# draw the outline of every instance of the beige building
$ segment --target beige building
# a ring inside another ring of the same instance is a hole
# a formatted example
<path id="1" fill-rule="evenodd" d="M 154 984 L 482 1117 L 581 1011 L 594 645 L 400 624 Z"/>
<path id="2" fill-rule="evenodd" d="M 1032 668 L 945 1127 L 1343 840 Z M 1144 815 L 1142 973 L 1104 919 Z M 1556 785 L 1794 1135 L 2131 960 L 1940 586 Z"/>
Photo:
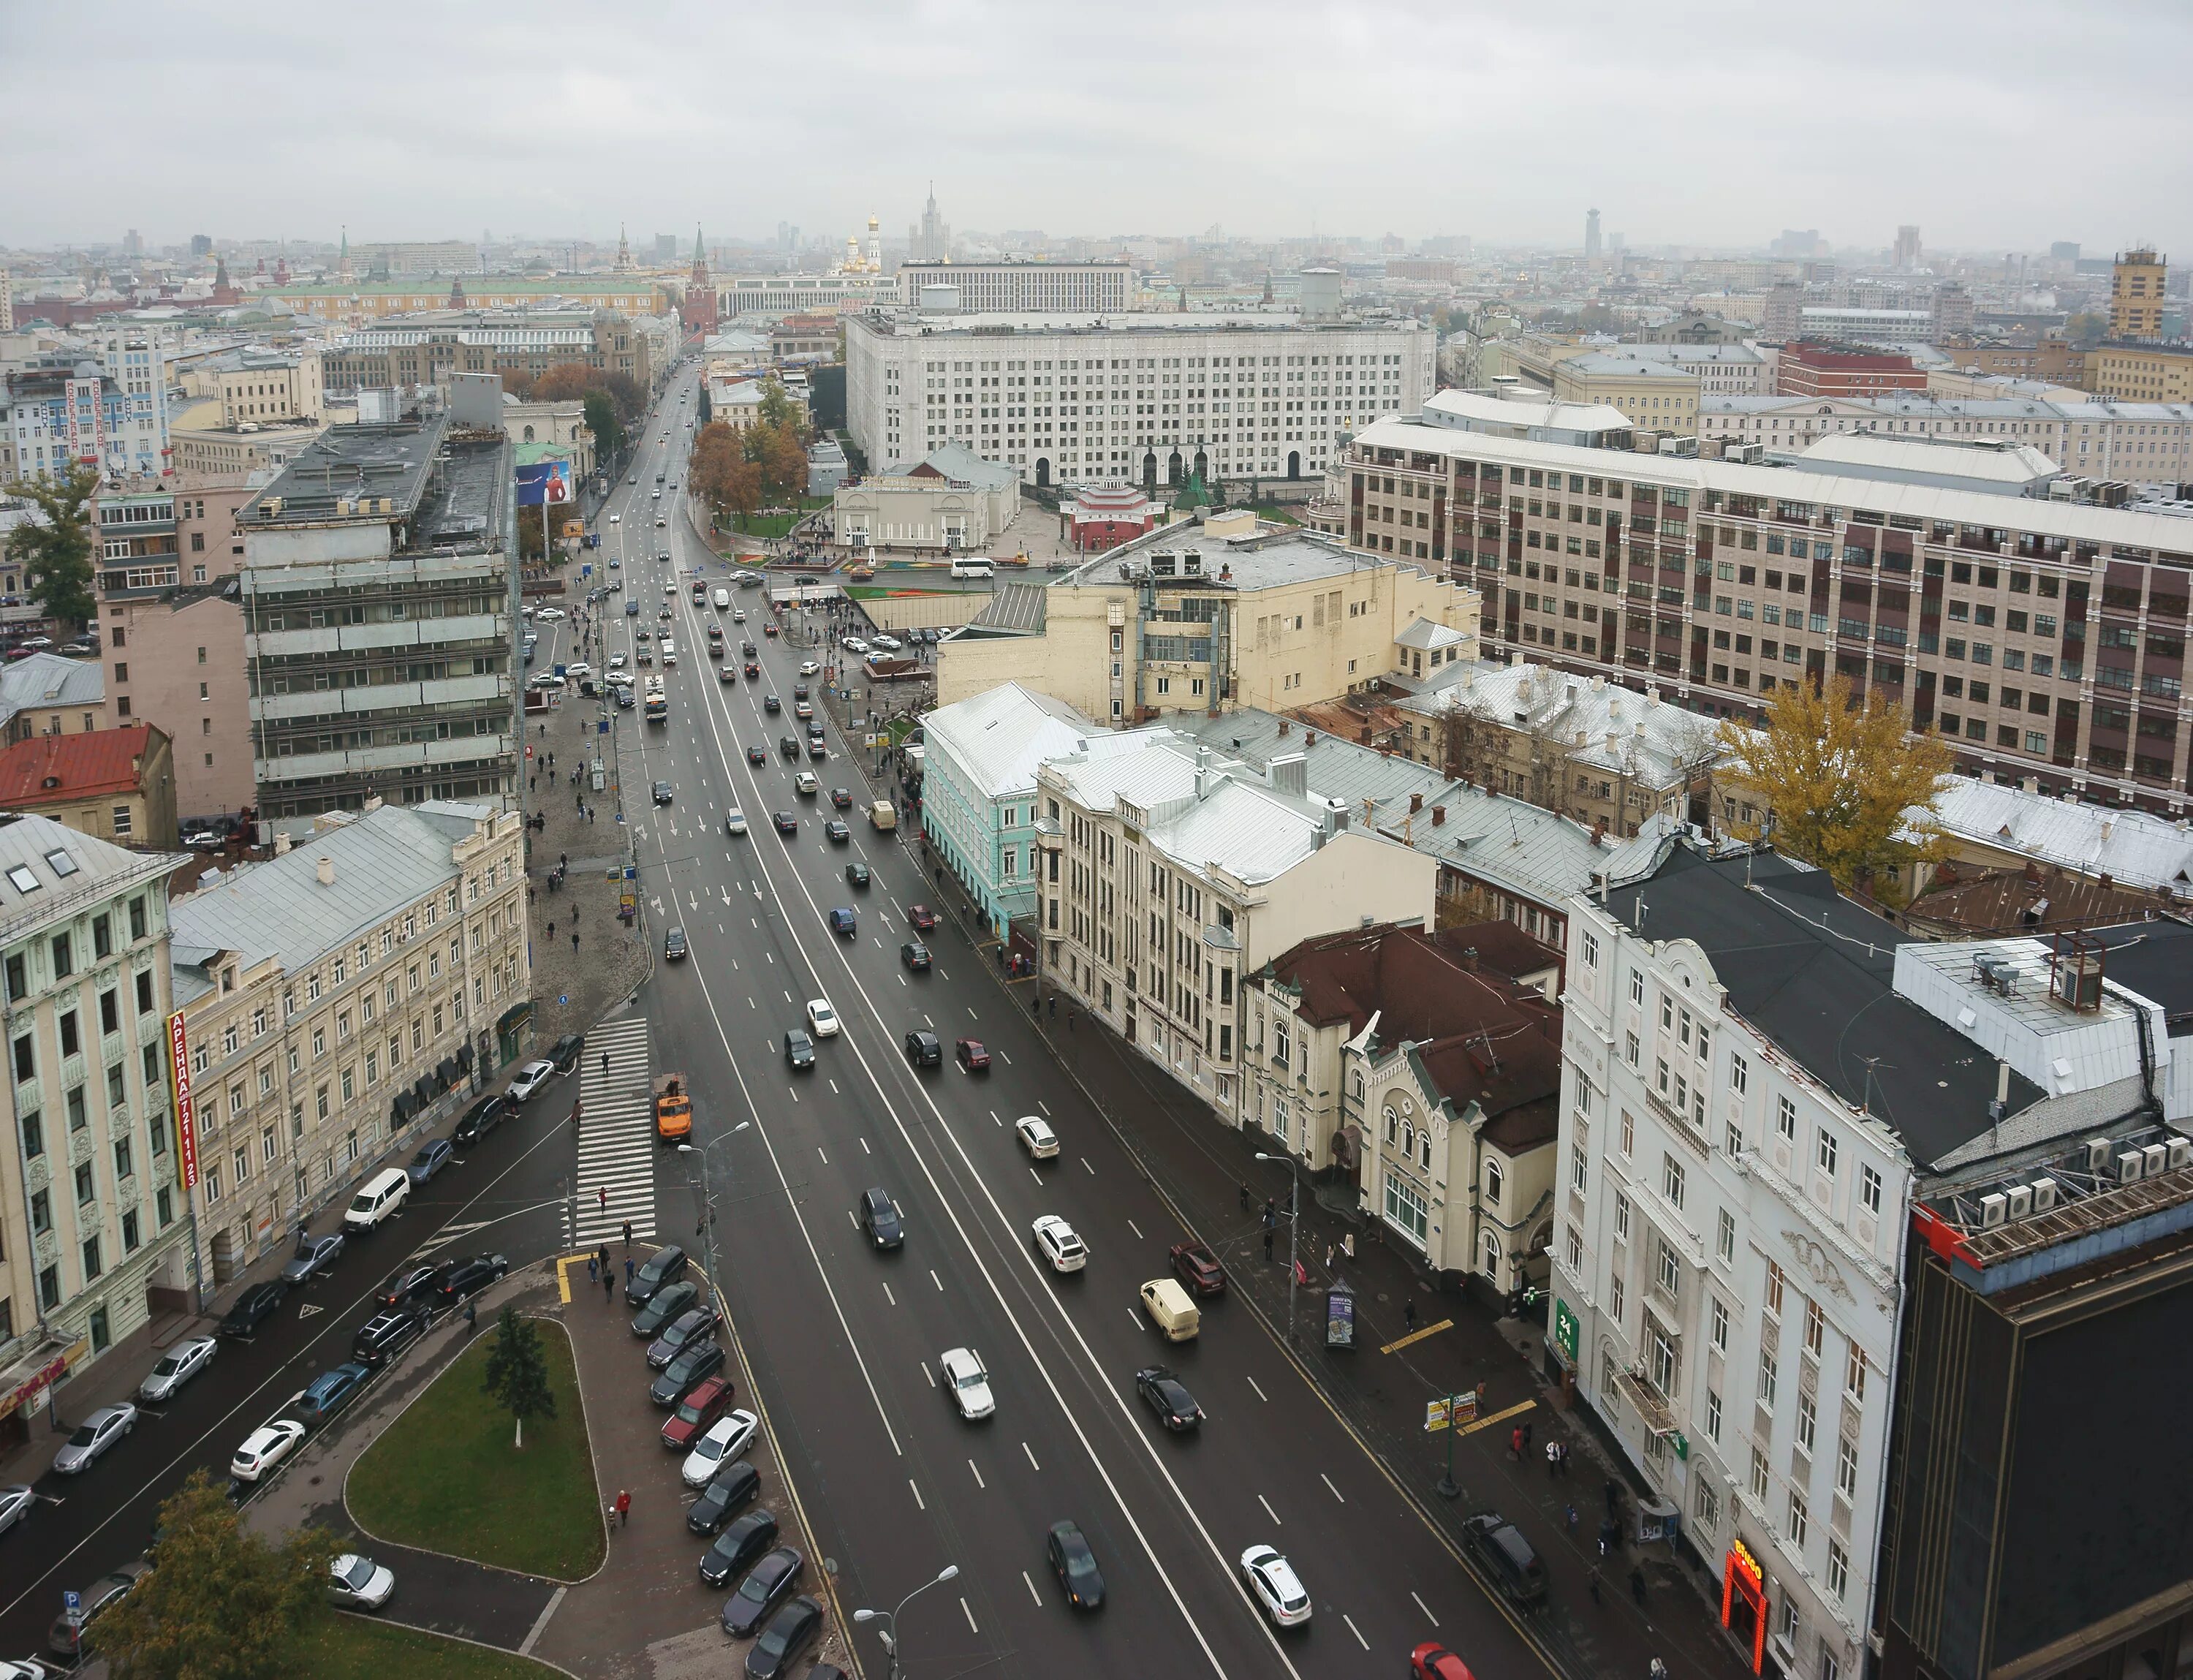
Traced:
<path id="1" fill-rule="evenodd" d="M 209 397 L 184 404 L 169 421 L 177 473 L 232 479 L 265 469 L 278 469 L 295 459 L 326 429 L 318 420 L 225 421 L 220 398 Z"/>
<path id="2" fill-rule="evenodd" d="M 551 402 L 522 401 L 507 395 L 501 399 L 504 429 L 513 446 L 548 443 L 570 454 L 575 473 L 581 478 L 593 475 L 596 464 L 593 435 L 585 423 L 582 401 L 575 399 Z"/>
<path id="3" fill-rule="evenodd" d="M 1003 533 L 1020 507 L 1019 479 L 1011 468 L 988 461 L 955 443 L 934 451 L 925 460 L 903 472 L 871 475 L 838 487 L 833 493 L 833 534 L 836 545 L 855 550 L 927 549 L 982 556 Z"/>
<path id="4" fill-rule="evenodd" d="M 288 851 L 209 880 L 175 903 L 174 987 L 187 1046 L 191 1109 L 199 1170 L 193 1195 L 201 1272 L 219 1287 L 258 1256 L 283 1246 L 313 1213 L 445 1124 L 524 1047 L 531 1011 L 520 814 L 439 801 L 329 814 Z"/>
<path id="5" fill-rule="evenodd" d="M 2087 364 L 2089 387 L 2098 396 L 2143 403 L 2193 403 L 2193 348 L 2128 342 L 2101 344 L 2087 353 Z"/>
<path id="6" fill-rule="evenodd" d="M 76 830 L 134 848 L 164 848 L 176 844 L 178 831 L 171 743 L 163 731 L 141 721 L 92 731 L 32 737 L 0 750 L 0 811 L 35 811 Z"/>
<path id="7" fill-rule="evenodd" d="M 2139 248 L 2118 253 L 2113 267 L 2109 314 L 2111 338 L 2161 339 L 2167 261 L 2150 248 Z"/>
<path id="8" fill-rule="evenodd" d="M 1170 526 L 1083 563 L 1050 584 L 1002 584 L 988 609 L 940 647 L 938 704 L 947 705 L 1011 680 L 1053 696 L 1099 722 L 1134 723 L 1174 711 L 1209 712 L 1246 705 L 1280 712 L 1366 688 L 1389 672 L 1431 670 L 1477 657 L 1480 597 L 1410 562 L 1352 553 L 1323 536 L 1268 527 L 1250 536 L 1211 539 L 1205 526 Z"/>
<path id="9" fill-rule="evenodd" d="M 1245 1046 L 1242 1033 L 1245 981 L 1259 968 L 1305 939 L 1371 920 L 1433 922 L 1438 865 L 1432 857 L 1352 825 L 1348 803 L 1310 793 L 1301 754 L 1280 756 L 1258 773 L 1164 726 L 1091 737 L 1084 751 L 1046 762 L 1038 770 L 1039 926 L 1043 968 L 1052 983 L 1234 1123 L 1239 1123 Z M 1330 1142 L 1290 1134 L 1289 1149 L 1321 1165 Z"/>
<path id="10" fill-rule="evenodd" d="M 0 667 L 0 731 L 9 745 L 34 737 L 88 732 L 111 727 L 113 715 L 106 695 L 104 668 L 96 661 L 75 659 L 40 651 Z"/>
<path id="11" fill-rule="evenodd" d="M 112 690 L 117 717 L 155 724 L 170 740 L 176 813 L 186 828 L 196 818 L 235 814 L 255 801 L 243 618 L 232 559 L 228 568 L 206 580 L 147 589 L 102 591 L 101 623 L 117 676 Z"/>
<path id="12" fill-rule="evenodd" d="M 665 307 L 663 290 L 652 281 L 637 275 L 604 280 L 565 276 L 531 279 L 472 274 L 461 277 L 449 287 L 424 278 L 418 282 L 340 279 L 262 289 L 256 295 L 262 305 L 284 305 L 295 314 L 336 322 L 376 321 L 386 317 L 467 305 L 473 309 L 523 311 L 547 308 L 606 309 L 630 315 L 654 315 Z"/>
<path id="13" fill-rule="evenodd" d="M 50 1385 L 115 1350 L 149 1356 L 146 1327 L 155 1310 L 195 1307 L 187 1263 L 189 1157 L 175 1126 L 166 1043 L 170 993 L 166 875 L 180 860 L 172 854 L 132 852 L 36 814 L 0 824 L 0 969 L 4 969 L 10 1064 L 9 1127 L 0 1150 L 0 1451 L 21 1444 Z"/>
<path id="14" fill-rule="evenodd" d="M 1655 357 L 1629 354 L 1621 346 L 1606 349 L 1586 349 L 1557 360 L 1552 370 L 1551 394 L 1556 401 L 1613 406 L 1639 429 L 1688 436 L 1696 433 L 1702 385 L 1698 372 L 1686 365 Z"/>
<path id="15" fill-rule="evenodd" d="M 321 354 L 316 347 L 290 351 L 246 348 L 192 362 L 181 369 L 179 381 L 186 398 L 209 398 L 220 404 L 220 425 L 230 428 L 247 421 L 324 421 Z"/>

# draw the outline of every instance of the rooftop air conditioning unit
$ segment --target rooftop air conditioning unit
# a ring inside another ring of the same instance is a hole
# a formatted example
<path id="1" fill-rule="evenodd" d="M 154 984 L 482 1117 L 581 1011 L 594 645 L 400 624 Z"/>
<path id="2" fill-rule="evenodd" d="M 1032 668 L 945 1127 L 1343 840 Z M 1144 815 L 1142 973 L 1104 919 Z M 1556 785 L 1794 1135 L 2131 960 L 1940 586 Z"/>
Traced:
<path id="1" fill-rule="evenodd" d="M 2168 1166 L 2173 1170 L 2180 1169 L 2193 1165 L 2193 1140 L 2179 1137 L 2170 1139 L 2168 1144 Z"/>
<path id="2" fill-rule="evenodd" d="M 2086 1169 L 2087 1173 L 2099 1176 L 2106 1171 L 2111 1148 L 2109 1139 L 2104 1138 L 2090 1139 L 2086 1144 Z"/>
<path id="3" fill-rule="evenodd" d="M 2007 1194 L 2008 1203 L 2007 1218 L 2013 1222 L 2029 1218 L 2032 1210 L 2032 1191 L 2029 1185 L 2018 1185 L 2011 1188 Z"/>
<path id="4" fill-rule="evenodd" d="M 1995 1228 L 2006 1224 L 2008 1205 L 2007 1198 L 2000 1193 L 1990 1193 L 1980 1198 L 1981 1229 L 1985 1230 Z"/>
<path id="5" fill-rule="evenodd" d="M 2036 1214 L 2050 1211 L 2056 1206 L 2058 1186 L 2053 1178 L 2044 1177 L 2033 1182 L 2030 1188 L 2032 1194 L 2032 1210 Z"/>
<path id="6" fill-rule="evenodd" d="M 2144 1175 L 2145 1157 L 2141 1150 L 2129 1150 L 2117 1155 L 2116 1159 L 2117 1180 L 2120 1184 L 2127 1184 L 2139 1181 Z"/>
<path id="7" fill-rule="evenodd" d="M 2144 1177 L 2151 1178 L 2158 1176 L 2168 1169 L 2170 1151 L 2167 1144 L 2159 1142 L 2145 1146 L 2141 1152 L 2144 1161 Z"/>

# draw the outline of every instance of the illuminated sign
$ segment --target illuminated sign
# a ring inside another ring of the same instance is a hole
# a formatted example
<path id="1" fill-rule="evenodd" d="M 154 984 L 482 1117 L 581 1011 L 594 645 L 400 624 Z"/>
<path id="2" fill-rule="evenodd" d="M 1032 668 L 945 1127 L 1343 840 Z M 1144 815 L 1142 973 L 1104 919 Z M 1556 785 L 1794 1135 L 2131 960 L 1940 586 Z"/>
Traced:
<path id="1" fill-rule="evenodd" d="M 175 1101 L 179 1134 L 179 1151 L 183 1187 L 187 1190 L 196 1188 L 199 1178 L 195 1133 L 195 1120 L 184 1012 L 178 1009 L 169 1019 L 170 1082 Z"/>
<path id="2" fill-rule="evenodd" d="M 1740 1602 L 1748 1611 L 1751 1620 L 1751 1666 L 1754 1675 L 1762 1673 L 1767 1622 L 1767 1602 L 1762 1570 L 1755 1555 L 1741 1539 L 1733 1539 L 1726 1557 L 1721 1620 L 1723 1626 L 1733 1629 L 1735 1613 Z"/>

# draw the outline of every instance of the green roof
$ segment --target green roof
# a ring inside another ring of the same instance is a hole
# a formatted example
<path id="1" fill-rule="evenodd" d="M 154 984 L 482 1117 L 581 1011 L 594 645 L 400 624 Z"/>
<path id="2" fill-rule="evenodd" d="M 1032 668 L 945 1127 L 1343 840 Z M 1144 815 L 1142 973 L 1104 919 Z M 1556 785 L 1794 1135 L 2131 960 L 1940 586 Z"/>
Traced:
<path id="1" fill-rule="evenodd" d="M 417 275 L 406 279 L 361 279 L 349 283 L 296 284 L 264 288 L 255 295 L 266 298 L 436 293 L 446 296 L 450 280 L 464 282 L 469 296 L 475 289 L 484 294 L 522 294 L 542 295 L 619 295 L 656 290 L 656 282 L 644 278 L 594 278 L 575 277 L 524 278 L 474 274 Z"/>

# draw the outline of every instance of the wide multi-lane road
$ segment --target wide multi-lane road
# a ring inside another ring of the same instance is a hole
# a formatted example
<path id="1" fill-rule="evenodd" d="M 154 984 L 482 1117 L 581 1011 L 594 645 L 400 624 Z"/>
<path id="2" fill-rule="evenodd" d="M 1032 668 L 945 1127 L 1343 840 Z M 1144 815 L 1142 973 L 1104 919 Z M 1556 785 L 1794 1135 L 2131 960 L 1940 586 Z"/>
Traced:
<path id="1" fill-rule="evenodd" d="M 638 654 L 637 629 L 670 633 L 679 651 L 665 725 L 621 714 L 619 761 L 653 938 L 682 928 L 691 957 L 660 966 L 642 994 L 658 1068 L 683 1070 L 696 1095 L 698 1153 L 661 1152 L 656 1184 L 661 1231 L 701 1251 L 702 1168 L 713 1207 L 716 1267 L 824 1555 L 835 1561 L 841 1604 L 887 1608 L 949 1563 L 960 1572 L 907 1610 L 902 1654 L 929 1672 L 1018 1671 L 1312 1676 L 1397 1673 L 1415 1644 L 1440 1639 L 1490 1680 L 1547 1671 L 1507 1612 L 1486 1596 L 1249 1313 L 1226 1299 L 1206 1305 L 1200 1339 L 1167 1348 L 1143 1317 L 1135 1293 L 1183 1236 L 1102 1116 L 1055 1067 L 1022 1011 L 955 929 L 931 936 L 935 968 L 910 973 L 899 955 L 923 888 L 916 842 L 872 830 L 857 760 L 831 725 L 826 762 L 783 758 L 802 662 L 830 655 L 765 637 L 763 592 L 732 592 L 748 623 L 690 598 L 695 567 L 712 587 L 726 575 L 679 515 L 655 531 L 654 473 L 683 482 L 693 378 L 676 381 L 604 529 L 638 616 L 609 602 L 608 653 Z M 1308 1630 L 1275 1634 L 1242 1590 L 1237 1559 L 1257 1543 L 1276 1545 L 1297 1568 L 1315 1606 Z M 1074 1616 L 1045 1567 L 1045 1531 L 1069 1517 L 1091 1538 L 1111 1591 L 1101 1615 Z M 1175 1368 L 1208 1415 L 1196 1435 L 1169 1436 L 1136 1399 L 1134 1372 L 1159 1362 Z M 996 1415 L 965 1424 L 937 1385 L 942 1351 L 971 1346 L 989 1368 Z M 1035 1253 L 1029 1228 L 1045 1213 L 1069 1219 L 1091 1250 L 1085 1270 L 1059 1277 Z M 808 1074 L 787 1067 L 782 1037 L 820 996 L 844 1023 Z M 853 1212 L 867 1187 L 887 1188 L 907 1216 L 904 1248 L 880 1255 L 867 1246 Z M 1045 1115 L 1062 1142 L 1056 1160 L 1031 1162 L 1011 1129 L 1021 1115 Z M 916 1028 L 943 1041 L 944 1065 L 917 1070 L 901 1047 Z M 994 1058 L 987 1075 L 963 1073 L 951 1056 L 959 1036 L 981 1038 Z M 708 624 L 722 623 L 732 679 L 708 656 Z M 762 677 L 739 676 L 743 640 L 756 644 Z M 854 910 L 854 936 L 833 934 L 828 912 Z M 801 769 L 820 776 L 819 798 L 794 790 Z M 879 1673 L 883 1655 L 864 1629 L 855 1636 Z M 848 842 L 824 838 L 833 814 L 849 821 Z M 874 871 L 865 892 L 846 880 L 853 862 Z M 746 813 L 747 835 L 725 834 L 731 807 Z M 850 811 L 830 810 L 833 786 L 854 794 Z M 648 803 L 655 782 L 672 784 L 671 805 Z"/>

